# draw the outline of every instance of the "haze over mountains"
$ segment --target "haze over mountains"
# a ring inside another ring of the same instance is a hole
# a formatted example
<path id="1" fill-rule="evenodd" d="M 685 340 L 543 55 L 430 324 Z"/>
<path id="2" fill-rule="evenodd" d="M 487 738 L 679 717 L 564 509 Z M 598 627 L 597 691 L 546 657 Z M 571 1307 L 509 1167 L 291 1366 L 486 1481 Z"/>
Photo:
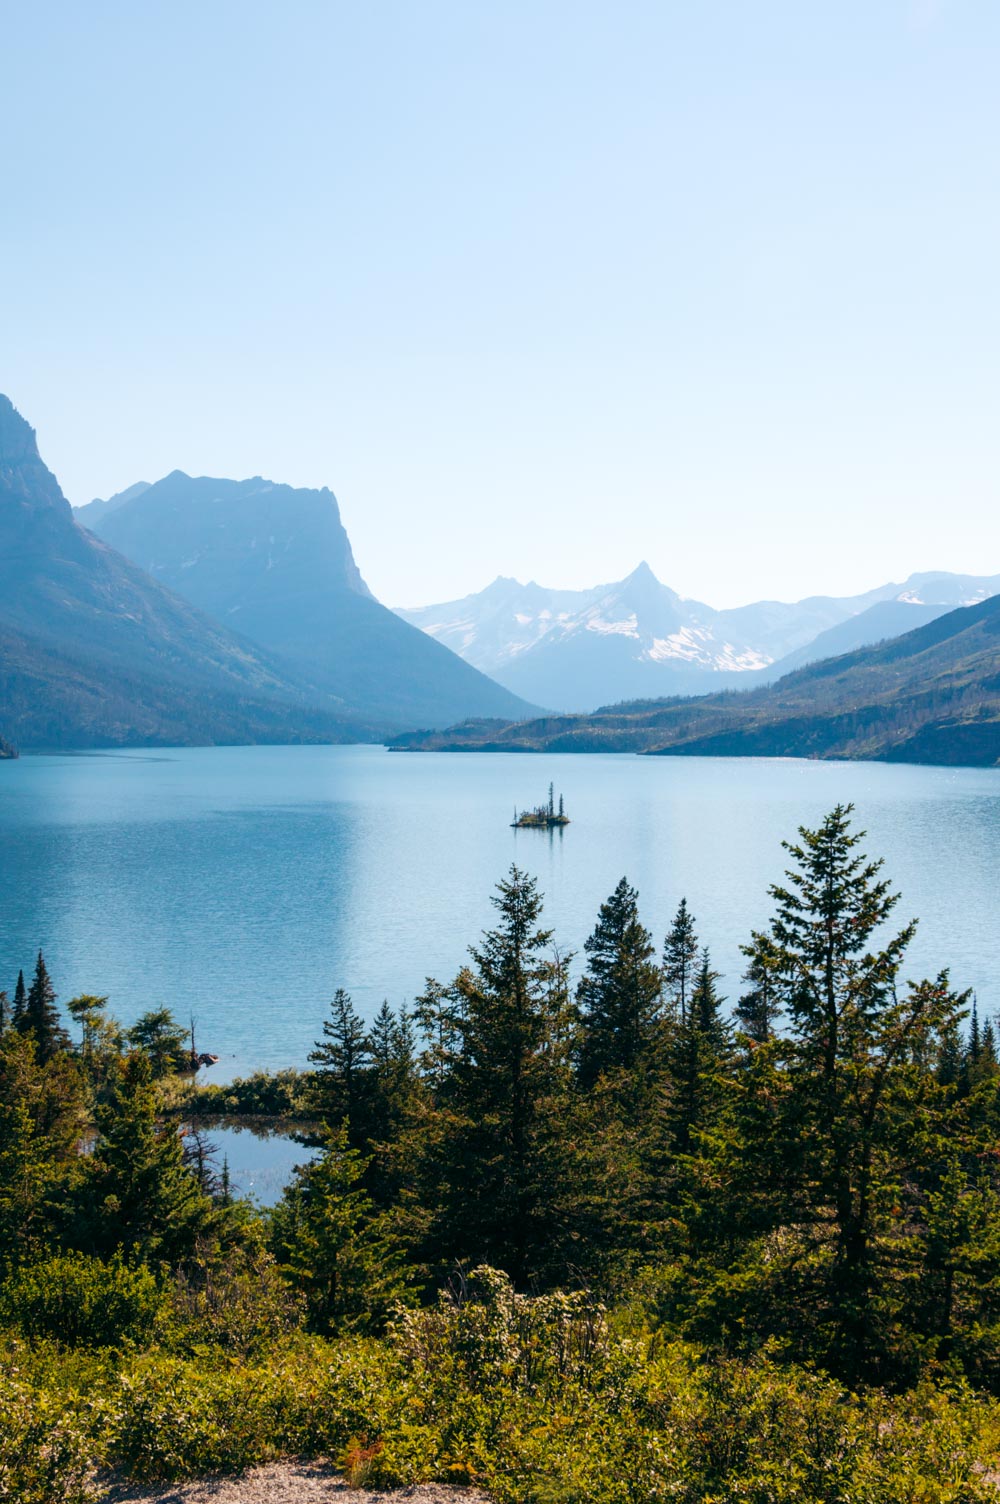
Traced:
<path id="1" fill-rule="evenodd" d="M 816 597 L 795 603 L 760 602 L 723 612 L 678 596 L 642 565 L 622 582 L 588 591 L 553 591 L 504 579 L 460 602 L 397 614 L 376 602 L 360 573 L 332 491 L 291 488 L 255 477 L 241 482 L 173 473 L 78 510 L 94 530 L 82 527 L 38 453 L 34 432 L 6 398 L 0 398 L 0 736 L 23 747 L 274 740 L 376 740 L 422 725 L 431 733 L 403 738 L 406 745 L 621 747 L 654 750 L 759 752 L 996 761 L 1000 629 L 1000 576 L 923 574 L 849 598 Z M 613 706 L 595 715 L 540 720 L 534 703 Z M 619 703 L 693 694 L 706 697 L 681 704 Z M 750 694 L 705 694 L 734 685 Z M 457 722 L 471 722 L 458 732 L 434 733 Z"/>
<path id="2" fill-rule="evenodd" d="M 444 732 L 402 735 L 394 744 L 400 750 L 603 752 L 639 752 L 680 755 L 821 757 L 996 766 L 1000 760 L 1000 595 L 976 604 L 956 609 L 891 641 L 801 668 L 776 683 L 741 693 L 729 692 L 687 700 L 643 702 L 607 707 L 589 716 L 548 717 L 520 724 L 468 723 Z"/>
<path id="3" fill-rule="evenodd" d="M 799 665 L 900 635 L 958 606 L 973 603 L 1000 591 L 1000 577 L 925 573 L 848 598 L 813 597 L 794 603 L 764 601 L 722 611 L 682 597 L 659 581 L 645 562 L 622 581 L 583 591 L 560 591 L 501 577 L 481 592 L 441 605 L 399 610 L 399 614 L 523 697 L 560 710 L 586 710 L 613 701 L 711 692 L 729 684 L 742 688 L 775 680 Z"/>
<path id="4" fill-rule="evenodd" d="M 56 480 L 39 456 L 34 432 L 5 396 L 0 396 L 0 720 L 4 736 L 20 745 L 87 746 L 156 741 L 313 739 L 374 734 L 375 730 L 331 702 L 308 705 L 304 689 L 275 659 L 199 613 L 77 524 Z"/>
<path id="5" fill-rule="evenodd" d="M 277 654 L 306 682 L 365 717 L 396 726 L 440 726 L 466 715 L 530 715 L 533 707 L 495 683 L 450 650 L 408 624 L 373 598 L 356 565 L 335 497 L 329 489 L 292 488 L 257 477 L 242 481 L 190 476 L 176 470 L 162 480 L 95 513 L 93 503 L 78 514 L 105 540 L 162 584 L 230 628 Z"/>
<path id="6" fill-rule="evenodd" d="M 396 726 L 443 724 L 465 714 L 524 714 L 529 707 L 371 600 L 356 568 L 330 492 L 301 493 L 259 482 L 193 482 L 177 473 L 155 486 L 133 487 L 103 512 L 111 518 L 153 495 L 146 520 L 173 539 L 178 575 L 201 582 L 207 572 L 196 569 L 199 546 L 212 560 L 210 571 L 225 604 L 212 615 L 186 599 L 77 523 L 57 481 L 39 456 L 34 432 L 6 397 L 0 397 L 0 734 L 23 747 L 274 740 L 372 740 Z M 267 521 L 300 565 L 293 579 L 269 542 L 244 557 L 241 534 L 233 548 L 219 508 L 201 507 L 205 491 L 239 495 L 243 525 Z M 290 541 L 304 510 L 322 516 L 296 555 Z M 249 638 L 248 623 L 259 625 L 285 652 Z M 314 669 L 293 664 L 296 647 L 315 664 Z M 313 552 L 312 574 L 304 565 Z"/>

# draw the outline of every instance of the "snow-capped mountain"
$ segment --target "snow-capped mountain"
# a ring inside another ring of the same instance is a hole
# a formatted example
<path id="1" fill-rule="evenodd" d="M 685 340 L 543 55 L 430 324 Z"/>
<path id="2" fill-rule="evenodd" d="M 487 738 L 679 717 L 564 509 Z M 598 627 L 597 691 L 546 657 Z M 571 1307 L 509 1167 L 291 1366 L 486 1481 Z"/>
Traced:
<path id="1" fill-rule="evenodd" d="M 794 603 L 765 601 L 723 611 L 680 596 L 659 581 L 645 562 L 620 582 L 580 591 L 553 590 L 501 576 L 481 592 L 441 605 L 397 610 L 403 617 L 524 698 L 560 710 L 581 710 L 626 699 L 709 692 L 730 685 L 747 688 L 819 658 L 836 655 L 908 631 L 950 610 L 1000 592 L 1000 577 L 926 573 L 847 598 L 813 597 Z"/>

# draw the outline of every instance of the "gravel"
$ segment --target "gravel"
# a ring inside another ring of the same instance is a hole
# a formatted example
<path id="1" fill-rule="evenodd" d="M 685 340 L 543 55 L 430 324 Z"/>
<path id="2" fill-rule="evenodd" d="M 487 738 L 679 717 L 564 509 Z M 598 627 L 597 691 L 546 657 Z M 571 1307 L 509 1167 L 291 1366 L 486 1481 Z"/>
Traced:
<path id="1" fill-rule="evenodd" d="M 219 1477 L 176 1484 L 138 1485 L 112 1484 L 103 1497 L 107 1504 L 328 1504 L 422 1504 L 488 1504 L 487 1497 L 477 1490 L 441 1484 L 426 1484 L 385 1492 L 350 1488 L 336 1469 L 326 1464 L 286 1462 L 264 1466 L 237 1477 Z"/>

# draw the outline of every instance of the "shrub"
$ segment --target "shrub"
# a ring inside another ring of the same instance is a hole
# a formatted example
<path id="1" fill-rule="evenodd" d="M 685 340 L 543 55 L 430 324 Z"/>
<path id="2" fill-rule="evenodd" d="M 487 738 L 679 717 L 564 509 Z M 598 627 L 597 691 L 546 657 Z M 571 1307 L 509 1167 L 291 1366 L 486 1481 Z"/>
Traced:
<path id="1" fill-rule="evenodd" d="M 0 1383 L 0 1499 L 14 1501 L 18 1504 L 87 1504 L 97 1496 L 89 1483 L 91 1450 L 90 1440 L 81 1421 L 56 1400 L 25 1385 L 6 1369 Z"/>
<path id="2" fill-rule="evenodd" d="M 75 1253 L 55 1256 L 17 1271 L 0 1291 L 0 1317 L 32 1339 L 51 1338 L 71 1346 L 110 1347 L 143 1340 L 151 1333 L 162 1300 L 154 1276 L 145 1266 L 129 1267 L 117 1256 L 109 1262 Z"/>
<path id="3" fill-rule="evenodd" d="M 271 1257 L 261 1250 L 250 1254 L 236 1248 L 222 1261 L 179 1271 L 171 1294 L 169 1310 L 170 1345 L 192 1353 L 215 1346 L 245 1359 L 300 1325 L 304 1300 L 284 1281 Z"/>

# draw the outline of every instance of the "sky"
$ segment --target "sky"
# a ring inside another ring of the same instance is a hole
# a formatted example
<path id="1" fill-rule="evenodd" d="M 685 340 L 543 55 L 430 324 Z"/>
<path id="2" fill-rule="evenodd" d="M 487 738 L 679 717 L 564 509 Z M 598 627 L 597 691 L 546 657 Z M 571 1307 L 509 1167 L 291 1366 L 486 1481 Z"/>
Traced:
<path id="1" fill-rule="evenodd" d="M 503 574 L 568 588 L 619 579 L 644 558 L 674 590 L 720 607 L 762 598 L 851 593 L 925 569 L 1000 573 L 1000 297 L 1000 7 L 987 0 L 388 0 L 87 0 L 1 1 L 3 189 L 0 199 L 0 387 L 38 430 L 40 449 L 74 504 L 180 468 L 196 475 L 255 476 L 334 489 L 364 577 L 387 604 L 414 605 L 458 597 Z"/>

